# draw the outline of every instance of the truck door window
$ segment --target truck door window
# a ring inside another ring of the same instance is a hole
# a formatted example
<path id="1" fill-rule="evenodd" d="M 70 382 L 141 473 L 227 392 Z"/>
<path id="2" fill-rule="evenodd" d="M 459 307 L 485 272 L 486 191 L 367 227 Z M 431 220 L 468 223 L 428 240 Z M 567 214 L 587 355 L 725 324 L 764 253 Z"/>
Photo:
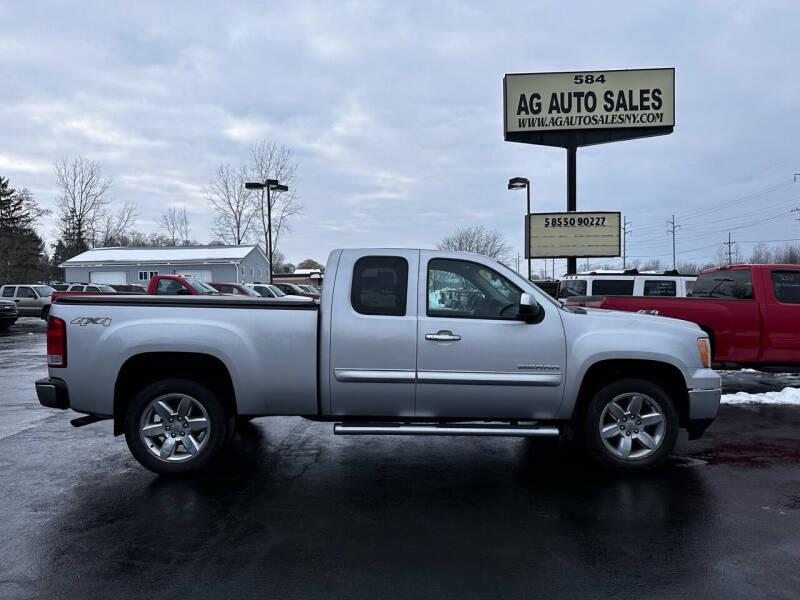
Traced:
<path id="1" fill-rule="evenodd" d="M 620 279 L 607 279 L 595 278 L 592 283 L 591 295 L 633 295 L 634 283 L 633 279 L 624 280 Z"/>
<path id="2" fill-rule="evenodd" d="M 354 266 L 351 293 L 351 304 L 356 311 L 362 314 L 373 315 L 402 316 L 406 315 L 406 303 L 408 280 L 408 263 L 404 258 L 388 256 L 371 256 L 360 258 Z"/>
<path id="3" fill-rule="evenodd" d="M 701 274 L 696 281 L 692 293 L 692 297 L 700 297 L 749 300 L 753 298 L 752 282 L 750 269 L 725 269 Z"/>
<path id="4" fill-rule="evenodd" d="M 519 302 L 522 290 L 501 275 L 481 264 L 468 261 L 449 259 L 433 259 L 428 263 L 427 316 L 466 318 L 501 319 L 514 319 L 518 317 Z"/>
<path id="5" fill-rule="evenodd" d="M 156 292 L 157 295 L 176 295 L 179 290 L 184 289 L 183 285 L 177 280 L 164 278 L 159 280 L 158 281 Z"/>
<path id="6" fill-rule="evenodd" d="M 672 297 L 676 296 L 676 281 L 672 280 L 644 280 L 644 296 L 665 296 Z"/>
<path id="7" fill-rule="evenodd" d="M 781 271 L 779 270 L 774 270 L 771 275 L 772 279 L 774 293 L 777 300 L 782 303 L 800 304 L 800 271 L 790 270 Z"/>

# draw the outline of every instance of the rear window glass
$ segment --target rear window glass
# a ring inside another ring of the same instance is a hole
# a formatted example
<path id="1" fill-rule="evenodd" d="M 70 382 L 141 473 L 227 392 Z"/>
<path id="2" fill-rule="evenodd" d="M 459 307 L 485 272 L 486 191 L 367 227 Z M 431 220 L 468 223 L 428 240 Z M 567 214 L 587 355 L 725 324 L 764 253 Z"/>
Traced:
<path id="1" fill-rule="evenodd" d="M 772 271 L 772 278 L 773 288 L 776 299 L 780 302 L 785 303 L 800 304 L 800 271 L 776 271 Z"/>
<path id="2" fill-rule="evenodd" d="M 2 293 L 2 297 L 12 297 L 14 296 L 15 288 L 14 286 L 6 286 L 8 287 L 4 287 Z"/>
<path id="3" fill-rule="evenodd" d="M 606 279 L 598 279 L 593 280 L 592 287 L 592 295 L 633 295 L 634 280 Z"/>
<path id="4" fill-rule="evenodd" d="M 676 281 L 672 280 L 644 280 L 644 296 L 676 296 Z"/>
<path id="5" fill-rule="evenodd" d="M 354 309 L 361 314 L 401 316 L 406 315 L 406 303 L 408 276 L 408 263 L 403 257 L 373 256 L 360 258 L 354 266 L 351 294 L 351 303 Z"/>
<path id="6" fill-rule="evenodd" d="M 741 299 L 745 300 L 753 298 L 752 282 L 750 269 L 728 269 L 709 273 L 701 274 L 696 281 L 692 293 L 692 297 L 701 297 L 731 299 Z"/>
<path id="7" fill-rule="evenodd" d="M 559 283 L 558 294 L 558 298 L 568 298 L 572 296 L 585 296 L 586 294 L 587 284 L 585 280 L 563 280 Z"/>

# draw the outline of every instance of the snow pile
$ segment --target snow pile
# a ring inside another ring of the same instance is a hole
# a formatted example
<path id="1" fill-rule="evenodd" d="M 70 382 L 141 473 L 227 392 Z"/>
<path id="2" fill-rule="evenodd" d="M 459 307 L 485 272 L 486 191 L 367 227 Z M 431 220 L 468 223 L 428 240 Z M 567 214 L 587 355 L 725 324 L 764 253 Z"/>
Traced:
<path id="1" fill-rule="evenodd" d="M 800 406 L 800 388 L 787 387 L 779 391 L 772 391 L 754 394 L 743 392 L 739 392 L 732 394 L 724 394 L 720 403 L 732 405 L 753 404 L 776 405 L 796 405 Z"/>

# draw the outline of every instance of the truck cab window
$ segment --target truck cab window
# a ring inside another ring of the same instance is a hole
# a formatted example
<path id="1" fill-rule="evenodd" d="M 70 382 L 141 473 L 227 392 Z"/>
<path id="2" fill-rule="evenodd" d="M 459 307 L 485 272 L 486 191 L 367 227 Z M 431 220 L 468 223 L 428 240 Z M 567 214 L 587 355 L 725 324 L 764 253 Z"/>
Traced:
<path id="1" fill-rule="evenodd" d="M 738 300 L 753 300 L 753 294 L 751 273 L 750 269 L 726 269 L 702 274 L 698 278 L 692 291 L 692 297 L 720 298 Z"/>
<path id="2" fill-rule="evenodd" d="M 800 304 L 800 271 L 793 270 L 788 271 L 773 270 L 771 275 L 772 279 L 774 293 L 777 300 L 782 303 Z"/>
<path id="3" fill-rule="evenodd" d="M 449 259 L 434 259 L 428 263 L 427 316 L 448 317 L 498 319 L 516 319 L 518 314 L 521 289 L 496 272 L 480 264 L 468 261 Z"/>
<path id="4" fill-rule="evenodd" d="M 586 280 L 564 279 L 559 282 L 558 294 L 558 298 L 565 299 L 574 296 L 586 296 L 587 284 Z"/>
<path id="5" fill-rule="evenodd" d="M 370 315 L 404 316 L 406 312 L 406 302 L 408 282 L 408 263 L 404 258 L 388 256 L 370 256 L 359 259 L 354 266 L 351 293 L 351 305 L 358 313 Z"/>

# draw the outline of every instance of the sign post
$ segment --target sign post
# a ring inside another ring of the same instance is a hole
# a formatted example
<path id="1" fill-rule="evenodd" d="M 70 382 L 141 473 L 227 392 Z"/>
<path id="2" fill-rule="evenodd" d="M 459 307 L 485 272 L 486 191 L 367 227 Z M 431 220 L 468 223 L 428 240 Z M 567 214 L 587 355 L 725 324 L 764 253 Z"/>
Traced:
<path id="1" fill-rule="evenodd" d="M 674 68 L 652 69 L 514 74 L 506 74 L 504 78 L 504 140 L 513 142 L 561 147 L 567 149 L 567 211 L 577 211 L 577 147 L 673 133 L 675 123 Z M 576 273 L 576 257 L 567 257 L 567 273 Z"/>

